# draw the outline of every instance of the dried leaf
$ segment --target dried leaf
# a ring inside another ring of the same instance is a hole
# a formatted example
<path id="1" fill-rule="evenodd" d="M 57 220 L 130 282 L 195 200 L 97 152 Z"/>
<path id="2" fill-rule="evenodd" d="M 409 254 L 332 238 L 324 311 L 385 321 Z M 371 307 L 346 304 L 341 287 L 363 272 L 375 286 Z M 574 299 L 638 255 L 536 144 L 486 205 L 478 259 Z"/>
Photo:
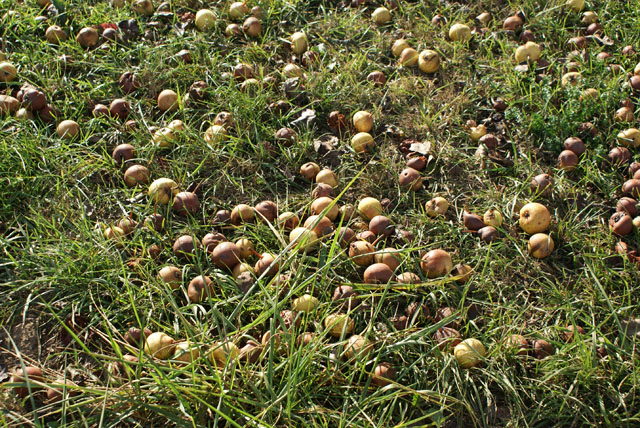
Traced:
<path id="1" fill-rule="evenodd" d="M 348 124 L 345 116 L 338 111 L 334 111 L 329 114 L 328 121 L 328 126 L 332 129 L 338 131 L 342 130 L 346 128 Z"/>
<path id="2" fill-rule="evenodd" d="M 316 114 L 315 110 L 310 109 L 306 109 L 301 113 L 300 117 L 291 122 L 292 125 L 297 126 L 302 126 L 306 125 L 307 127 L 311 127 L 315 123 L 316 119 Z"/>
<path id="3" fill-rule="evenodd" d="M 429 142 L 414 142 L 409 146 L 409 150 L 412 152 L 418 153 L 422 155 L 427 155 L 430 153 L 431 149 L 431 143 Z"/>
<path id="4" fill-rule="evenodd" d="M 314 140 L 313 145 L 316 152 L 321 155 L 325 155 L 336 147 L 337 147 L 339 143 L 339 139 L 334 136 L 325 136 L 318 139 Z"/>

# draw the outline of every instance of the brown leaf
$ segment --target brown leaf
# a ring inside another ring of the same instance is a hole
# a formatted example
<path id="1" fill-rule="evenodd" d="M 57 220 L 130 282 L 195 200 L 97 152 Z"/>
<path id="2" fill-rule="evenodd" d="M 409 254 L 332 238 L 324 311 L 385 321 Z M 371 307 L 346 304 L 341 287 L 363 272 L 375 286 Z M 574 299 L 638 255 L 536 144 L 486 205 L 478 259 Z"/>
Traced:
<path id="1" fill-rule="evenodd" d="M 329 114 L 328 121 L 328 125 L 332 130 L 340 131 L 346 128 L 348 124 L 345 116 L 338 111 L 334 111 Z"/>
<path id="2" fill-rule="evenodd" d="M 320 155 L 324 155 L 326 154 L 338 146 L 339 142 L 338 138 L 334 136 L 324 136 L 320 138 L 313 141 L 314 150 Z"/>

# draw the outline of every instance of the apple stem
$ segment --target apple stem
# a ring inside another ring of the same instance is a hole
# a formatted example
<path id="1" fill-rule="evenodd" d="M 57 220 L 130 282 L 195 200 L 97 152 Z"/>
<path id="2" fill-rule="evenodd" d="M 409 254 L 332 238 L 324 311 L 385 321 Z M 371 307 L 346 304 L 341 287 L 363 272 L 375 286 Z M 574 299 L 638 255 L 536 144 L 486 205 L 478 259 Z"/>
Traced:
<path id="1" fill-rule="evenodd" d="M 261 259 L 264 257 L 254 249 L 252 249 L 254 248 L 250 249 L 250 252 L 256 256 L 260 259 Z"/>

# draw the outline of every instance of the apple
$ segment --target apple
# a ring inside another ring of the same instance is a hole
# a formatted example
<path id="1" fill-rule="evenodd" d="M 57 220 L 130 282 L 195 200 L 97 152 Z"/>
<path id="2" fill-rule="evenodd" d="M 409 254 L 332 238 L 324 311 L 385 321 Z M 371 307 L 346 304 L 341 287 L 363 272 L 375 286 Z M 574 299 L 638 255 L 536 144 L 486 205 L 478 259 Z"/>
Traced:
<path id="1" fill-rule="evenodd" d="M 178 289 L 182 282 L 182 271 L 178 267 L 172 266 L 165 266 L 160 270 L 158 275 L 161 280 L 165 283 L 173 290 Z"/>
<path id="2" fill-rule="evenodd" d="M 243 23 L 242 30 L 250 37 L 255 38 L 259 36 L 261 32 L 261 24 L 259 20 L 255 17 L 248 17 Z"/>
<path id="3" fill-rule="evenodd" d="M 219 143 L 224 140 L 227 134 L 226 127 L 219 125 L 211 125 L 205 132 L 204 139 L 206 143 L 214 145 Z"/>
<path id="4" fill-rule="evenodd" d="M 291 230 L 289 237 L 289 243 L 293 243 L 303 251 L 313 248 L 318 242 L 318 237 L 316 233 L 312 230 L 310 230 L 305 227 L 296 227 Z"/>
<path id="5" fill-rule="evenodd" d="M 151 183 L 149 187 L 148 194 L 151 199 L 157 204 L 161 204 L 165 205 L 170 203 L 173 199 L 179 192 L 179 189 L 177 183 L 171 179 L 167 178 L 160 178 Z"/>
<path id="6" fill-rule="evenodd" d="M 358 153 L 363 153 L 367 152 L 374 147 L 375 143 L 373 137 L 369 133 L 365 132 L 360 132 L 352 137 L 351 141 L 351 145 L 354 150 Z"/>
<path id="7" fill-rule="evenodd" d="M 195 23 L 196 27 L 201 31 L 205 31 L 210 29 L 214 26 L 216 21 L 216 17 L 212 10 L 207 9 L 203 9 L 196 12 Z"/>
<path id="8" fill-rule="evenodd" d="M 537 43 L 529 41 L 523 45 L 518 47 L 515 52 L 515 57 L 517 62 L 520 63 L 527 61 L 537 61 L 541 54 L 541 47 Z"/>
<path id="9" fill-rule="evenodd" d="M 562 76 L 561 83 L 562 87 L 566 87 L 570 85 L 572 86 L 576 86 L 581 78 L 581 74 L 578 72 L 573 71 L 575 72 L 570 72 L 566 73 Z"/>
<path id="10" fill-rule="evenodd" d="M 239 349 L 233 342 L 229 341 L 223 342 L 216 342 L 211 346 L 210 350 L 209 359 L 212 364 L 217 367 L 219 366 L 224 367 L 228 363 L 235 363 L 239 355 Z"/>
<path id="11" fill-rule="evenodd" d="M 585 0 L 568 0 L 565 4 L 565 6 L 574 12 L 579 12 L 583 10 L 585 6 Z"/>
<path id="12" fill-rule="evenodd" d="M 62 28 L 56 25 L 51 25 L 53 26 L 48 27 L 45 33 L 45 39 L 50 43 L 55 44 L 59 44 L 59 42 L 67 40 L 67 36 L 65 32 L 64 32 Z"/>
<path id="13" fill-rule="evenodd" d="M 529 203 L 523 206 L 520 211 L 520 218 L 519 223 L 521 228 L 528 234 L 533 234 L 546 231 L 549 226 L 551 218 L 549 211 L 543 204 L 533 202 L 535 203 Z"/>
<path id="14" fill-rule="evenodd" d="M 381 215 L 383 210 L 380 201 L 372 197 L 364 197 L 359 203 L 357 209 L 358 214 L 365 220 L 369 221 L 377 215 Z"/>
<path id="15" fill-rule="evenodd" d="M 420 70 L 425 73 L 432 73 L 436 72 L 439 68 L 440 64 L 440 57 L 436 51 L 427 49 L 420 52 L 418 56 L 418 65 Z"/>
<path id="16" fill-rule="evenodd" d="M 418 65 L 419 56 L 418 52 L 414 49 L 409 47 L 403 50 L 399 57 L 399 64 L 405 67 L 412 67 Z"/>
<path id="17" fill-rule="evenodd" d="M 156 358 L 161 359 L 168 359 L 173 354 L 175 346 L 175 340 L 168 335 L 162 332 L 154 332 L 146 338 L 144 346 L 144 351 Z"/>
<path id="18" fill-rule="evenodd" d="M 11 96 L 0 94 L 0 114 L 5 114 L 7 113 L 12 114 L 19 109 L 20 104 L 19 100 Z"/>
<path id="19" fill-rule="evenodd" d="M 392 52 L 392 54 L 396 57 L 400 57 L 400 56 L 405 49 L 410 47 L 410 46 L 406 40 L 402 39 L 397 39 L 393 44 L 391 48 Z"/>
<path id="20" fill-rule="evenodd" d="M 135 0 L 132 5 L 132 10 L 136 13 L 142 15 L 149 16 L 153 15 L 154 11 L 154 6 L 151 0 Z"/>
<path id="21" fill-rule="evenodd" d="M 366 111 L 359 111 L 354 114 L 353 119 L 353 124 L 357 131 L 367 133 L 372 129 L 373 125 L 373 118 L 372 114 Z"/>
<path id="22" fill-rule="evenodd" d="M 312 312 L 319 304 L 319 300 L 315 297 L 309 294 L 305 294 L 297 298 L 293 301 L 292 306 L 292 310 L 296 312 L 304 312 L 302 313 Z"/>
<path id="23" fill-rule="evenodd" d="M 483 344 L 478 339 L 471 338 L 463 340 L 463 341 L 454 347 L 454 357 L 461 367 L 466 368 L 470 368 L 480 364 L 487 353 Z"/>
<path id="24" fill-rule="evenodd" d="M 243 2 L 233 2 L 229 7 L 229 17 L 232 19 L 239 19 L 245 15 L 249 12 L 248 6 Z"/>
<path id="25" fill-rule="evenodd" d="M 343 331 L 345 335 L 346 334 L 350 334 L 353 330 L 355 324 L 353 320 L 348 315 L 340 313 L 335 313 L 327 316 L 324 320 L 324 327 L 328 330 L 330 335 L 336 338 L 342 337 Z"/>
<path id="26" fill-rule="evenodd" d="M 70 120 L 64 120 L 58 124 L 56 130 L 59 137 L 67 139 L 72 139 L 80 133 L 80 128 L 77 122 Z"/>
<path id="27" fill-rule="evenodd" d="M 168 128 L 162 128 L 158 130 L 153 134 L 152 138 L 152 142 L 156 145 L 161 148 L 171 148 L 175 139 L 175 134 L 173 130 L 167 127 Z"/>
<path id="28" fill-rule="evenodd" d="M 391 15 L 389 10 L 385 7 L 377 7 L 372 14 L 372 18 L 374 22 L 378 25 L 383 25 L 387 23 L 391 20 Z"/>
<path id="29" fill-rule="evenodd" d="M 420 262 L 420 266 L 424 274 L 429 278 L 434 278 L 445 275 L 450 272 L 453 268 L 451 257 L 448 252 L 441 249 L 436 249 L 429 251 L 423 255 Z"/>
<path id="30" fill-rule="evenodd" d="M 628 147 L 636 148 L 640 147 L 640 131 L 635 128 L 631 128 L 621 131 L 617 134 L 617 138 L 620 143 Z"/>
<path id="31" fill-rule="evenodd" d="M 554 242 L 552 238 L 548 235 L 544 233 L 536 233 L 530 237 L 528 244 L 528 250 L 531 255 L 536 258 L 540 259 L 548 257 L 554 249 Z"/>
<path id="32" fill-rule="evenodd" d="M 98 43 L 99 39 L 99 35 L 96 29 L 91 27 L 86 27 L 81 29 L 78 33 L 76 37 L 76 41 L 84 48 L 90 48 L 95 47 Z"/>
<path id="33" fill-rule="evenodd" d="M 303 53 L 307 50 L 308 46 L 308 42 L 306 34 L 302 32 L 294 32 L 290 37 L 290 45 L 291 51 L 295 54 L 299 55 Z"/>
<path id="34" fill-rule="evenodd" d="M 310 209 L 313 214 L 319 215 L 328 207 L 335 201 L 329 197 L 320 197 L 313 202 Z M 326 217 L 333 222 L 337 217 L 339 213 L 339 208 L 337 204 L 335 204 L 325 213 Z"/>
<path id="35" fill-rule="evenodd" d="M 137 185 L 146 184 L 149 182 L 150 175 L 149 170 L 145 167 L 141 165 L 133 165 L 126 169 L 124 174 L 124 178 L 125 184 L 129 187 L 133 187 Z"/>
<path id="36" fill-rule="evenodd" d="M 502 225 L 503 219 L 502 215 L 497 209 L 491 208 L 485 212 L 483 216 L 483 220 L 484 224 L 488 226 L 499 227 Z"/>
<path id="37" fill-rule="evenodd" d="M 449 32 L 449 36 L 450 40 L 455 41 L 466 42 L 470 40 L 472 35 L 471 34 L 471 29 L 467 25 L 459 23 L 455 23 L 450 27 Z"/>
<path id="38" fill-rule="evenodd" d="M 425 204 L 425 209 L 427 216 L 432 217 L 443 216 L 447 211 L 449 207 L 449 202 L 445 198 L 441 197 L 437 197 L 432 199 Z"/>
<path id="39" fill-rule="evenodd" d="M 325 168 L 320 171 L 316 174 L 315 179 L 316 183 L 323 183 L 335 188 L 337 187 L 338 183 L 336 174 L 330 169 Z"/>
<path id="40" fill-rule="evenodd" d="M 178 107 L 178 95 L 174 90 L 167 89 L 160 92 L 157 99 L 157 104 L 159 109 L 164 112 L 167 111 L 175 111 Z"/>

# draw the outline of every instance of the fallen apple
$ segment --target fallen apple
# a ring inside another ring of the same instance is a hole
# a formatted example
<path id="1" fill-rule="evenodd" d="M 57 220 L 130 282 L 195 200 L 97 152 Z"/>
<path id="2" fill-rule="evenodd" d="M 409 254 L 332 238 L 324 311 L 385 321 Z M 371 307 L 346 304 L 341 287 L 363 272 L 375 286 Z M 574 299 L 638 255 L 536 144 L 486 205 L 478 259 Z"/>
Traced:
<path id="1" fill-rule="evenodd" d="M 478 340 L 474 338 L 470 338 L 462 341 L 462 342 L 455 346 L 453 353 L 456 360 L 462 368 L 469 368 L 474 367 L 480 364 L 486 356 L 487 352 L 483 344 Z"/>
<path id="2" fill-rule="evenodd" d="M 528 245 L 528 250 L 531 255 L 535 258 L 541 259 L 549 256 L 554 248 L 554 242 L 552 238 L 548 235 L 544 233 L 536 233 L 529 238 Z M 628 220 L 631 220 L 630 216 Z"/>
<path id="3" fill-rule="evenodd" d="M 179 193 L 179 189 L 176 182 L 168 178 L 160 178 L 151 183 L 149 187 L 148 194 L 151 199 L 157 204 L 165 205 L 172 201 L 174 196 Z"/>
<path id="4" fill-rule="evenodd" d="M 316 174 L 315 179 L 316 183 L 323 183 L 335 188 L 338 186 L 338 180 L 336 174 L 330 169 L 325 168 L 320 171 Z"/>
<path id="5" fill-rule="evenodd" d="M 154 332 L 146 338 L 144 346 L 144 351 L 154 357 L 162 360 L 167 359 L 173 354 L 175 346 L 175 340 L 168 335 L 162 332 Z"/>
<path id="6" fill-rule="evenodd" d="M 359 132 L 368 132 L 372 129 L 373 125 L 373 118 L 372 114 L 366 111 L 359 111 L 354 114 L 353 119 L 353 124 L 355 128 Z"/>
<path id="7" fill-rule="evenodd" d="M 349 338 L 346 346 L 342 356 L 346 359 L 350 360 L 354 358 L 364 358 L 373 350 L 373 346 L 364 336 L 358 335 L 354 335 Z"/>
<path id="8" fill-rule="evenodd" d="M 239 350 L 237 346 L 232 341 L 228 341 L 222 342 L 216 342 L 210 347 L 209 354 L 209 359 L 212 365 L 217 366 L 223 367 L 231 363 L 235 363 L 238 358 L 239 354 Z"/>
<path id="9" fill-rule="evenodd" d="M 292 310 L 296 312 L 301 312 L 305 313 L 312 312 L 316 308 L 317 308 L 319 304 L 319 300 L 315 297 L 309 294 L 305 294 L 297 298 L 292 302 Z"/>
<path id="10" fill-rule="evenodd" d="M 247 18 L 243 23 L 242 27 L 244 32 L 250 37 L 255 38 L 259 36 L 261 32 L 261 24 L 258 18 L 252 16 Z"/>
<path id="11" fill-rule="evenodd" d="M 420 266 L 423 273 L 425 275 L 429 278 L 434 278 L 445 275 L 450 272 L 453 268 L 451 257 L 448 252 L 441 249 L 435 249 L 429 251 L 423 255 L 420 262 Z"/>
<path id="12" fill-rule="evenodd" d="M 488 226 L 499 227 L 502 225 L 503 219 L 502 215 L 497 209 L 491 208 L 485 212 L 483 216 L 483 220 L 484 224 Z"/>
<path id="13" fill-rule="evenodd" d="M 358 240 L 360 241 L 355 241 L 350 244 L 348 253 L 350 257 L 356 265 L 361 266 L 368 266 L 372 264 L 374 260 L 374 255 L 375 249 L 372 244 L 366 241 Z"/>
<path id="14" fill-rule="evenodd" d="M 171 358 L 172 360 L 177 361 L 184 363 L 190 363 L 196 360 L 200 357 L 200 350 L 198 346 L 187 341 L 178 342 L 175 346 L 173 355 Z"/>
<path id="15" fill-rule="evenodd" d="M 337 338 L 341 337 L 343 333 L 345 334 L 350 334 L 353 330 L 355 324 L 353 320 L 348 315 L 340 313 L 335 313 L 327 316 L 324 320 L 324 326 L 328 331 L 330 335 Z"/>
<path id="16" fill-rule="evenodd" d="M 425 204 L 425 209 L 427 216 L 432 217 L 443 216 L 447 211 L 449 207 L 449 202 L 445 198 L 441 197 L 437 197 L 432 199 Z"/>
<path id="17" fill-rule="evenodd" d="M 363 276 L 364 282 L 368 284 L 387 284 L 393 277 L 393 272 L 387 264 L 383 263 L 373 263 L 365 269 Z"/>
<path id="18" fill-rule="evenodd" d="M 204 135 L 204 139 L 206 143 L 214 145 L 219 143 L 223 141 L 227 134 L 226 127 L 219 125 L 214 124 L 206 130 Z"/>
<path id="19" fill-rule="evenodd" d="M 137 185 L 143 185 L 148 183 L 150 178 L 150 174 L 149 170 L 145 167 L 141 165 L 133 165 L 128 167 L 124 174 L 124 180 L 125 184 L 129 187 L 133 187 Z"/>
<path id="20" fill-rule="evenodd" d="M 418 64 L 419 56 L 418 52 L 414 49 L 410 47 L 406 47 L 401 53 L 399 57 L 399 65 L 406 67 L 413 67 Z"/>
<path id="21" fill-rule="evenodd" d="M 76 38 L 77 43 L 84 48 L 90 48 L 95 47 L 98 43 L 99 39 L 99 35 L 96 29 L 91 27 L 85 27 L 80 30 L 77 35 Z"/>
<path id="22" fill-rule="evenodd" d="M 232 271 L 235 266 L 241 262 L 241 250 L 234 242 L 225 241 L 220 243 L 216 246 L 211 254 L 211 258 L 213 262 L 217 267 L 231 271 Z"/>
<path id="23" fill-rule="evenodd" d="M 154 12 L 154 6 L 151 0 L 134 0 L 132 6 L 132 10 L 136 13 L 142 15 L 148 16 L 152 16 Z"/>
<path id="24" fill-rule="evenodd" d="M 232 19 L 239 19 L 241 18 L 249 12 L 249 9 L 245 2 L 233 2 L 229 7 L 229 17 Z"/>
<path id="25" fill-rule="evenodd" d="M 295 54 L 299 55 L 303 53 L 307 50 L 308 46 L 308 42 L 306 34 L 302 32 L 294 32 L 290 37 L 290 45 L 291 51 Z"/>
<path id="26" fill-rule="evenodd" d="M 380 201 L 372 197 L 365 197 L 358 203 L 357 212 L 364 220 L 369 221 L 374 217 L 378 215 L 382 215 L 383 210 Z"/>
<path id="27" fill-rule="evenodd" d="M 466 42 L 470 40 L 472 35 L 471 30 L 467 25 L 459 23 L 455 23 L 450 27 L 449 32 L 449 36 L 450 40 L 455 41 Z"/>
<path id="28" fill-rule="evenodd" d="M 67 35 L 61 27 L 57 25 L 53 25 L 48 27 L 45 33 L 45 39 L 50 43 L 55 44 L 59 44 L 59 42 L 67 40 Z"/>
<path id="29" fill-rule="evenodd" d="M 540 58 L 541 52 L 541 46 L 534 42 L 530 41 L 523 45 L 518 47 L 515 52 L 515 58 L 518 63 L 522 63 L 528 61 L 532 62 L 536 61 Z"/>
<path id="30" fill-rule="evenodd" d="M 291 230 L 289 237 L 289 242 L 293 243 L 303 251 L 313 248 L 317 244 L 318 240 L 318 236 L 315 232 L 304 227 L 296 227 Z"/>
<path id="31" fill-rule="evenodd" d="M 159 271 L 158 275 L 161 280 L 165 283 L 173 290 L 179 288 L 182 282 L 182 271 L 178 267 L 172 266 L 165 266 Z"/>
<path id="32" fill-rule="evenodd" d="M 335 201 L 329 197 L 321 197 L 313 201 L 310 209 L 313 214 L 319 215 Z M 337 217 L 339 213 L 339 208 L 337 204 L 333 204 L 324 215 L 328 218 L 333 222 Z"/>
<path id="33" fill-rule="evenodd" d="M 548 210 L 543 204 L 533 202 L 535 203 L 529 203 L 523 206 L 520 211 L 520 216 L 519 223 L 521 228 L 528 234 L 533 234 L 546 231 L 550 225 L 551 216 Z"/>
<path id="34" fill-rule="evenodd" d="M 0 94 L 0 114 L 12 114 L 16 112 L 19 108 L 20 104 L 19 100 L 11 96 Z"/>
<path id="35" fill-rule="evenodd" d="M 406 40 L 402 39 L 398 39 L 393 43 L 391 48 L 392 52 L 392 54 L 396 57 L 400 57 L 400 56 L 405 49 L 410 47 L 409 43 Z"/>
<path id="36" fill-rule="evenodd" d="M 80 132 L 80 128 L 77 122 L 70 120 L 64 120 L 58 124 L 56 130 L 59 137 L 67 139 L 72 139 L 77 136 Z"/>
<path id="37" fill-rule="evenodd" d="M 418 66 L 421 71 L 428 74 L 436 72 L 439 68 L 440 64 L 440 57 L 436 51 L 427 49 L 420 52 L 418 56 Z"/>
<path id="38" fill-rule="evenodd" d="M 178 103 L 179 99 L 178 95 L 174 90 L 167 89 L 160 92 L 157 99 L 157 104 L 159 109 L 164 112 L 169 111 L 173 111 L 177 109 L 179 105 Z"/>
<path id="39" fill-rule="evenodd" d="M 372 14 L 372 18 L 376 25 L 383 25 L 387 23 L 391 20 L 391 14 L 389 10 L 385 7 L 377 7 Z"/>
<path id="40" fill-rule="evenodd" d="M 376 366 L 371 377 L 371 382 L 378 386 L 383 387 L 392 384 L 395 379 L 395 369 L 393 369 L 389 363 L 381 363 Z"/>
<path id="41" fill-rule="evenodd" d="M 285 230 L 290 231 L 298 227 L 300 220 L 298 216 L 294 213 L 289 211 L 281 214 L 278 217 L 277 223 L 279 227 L 283 228 Z"/>
<path id="42" fill-rule="evenodd" d="M 400 172 L 399 179 L 399 183 L 402 188 L 407 190 L 411 190 L 415 191 L 420 189 L 422 186 L 422 178 L 419 172 L 412 168 L 409 167 Z"/>
<path id="43" fill-rule="evenodd" d="M 351 141 L 351 145 L 355 152 L 359 153 L 363 153 L 367 152 L 374 147 L 374 139 L 369 133 L 365 132 L 360 132 L 352 137 Z"/>

